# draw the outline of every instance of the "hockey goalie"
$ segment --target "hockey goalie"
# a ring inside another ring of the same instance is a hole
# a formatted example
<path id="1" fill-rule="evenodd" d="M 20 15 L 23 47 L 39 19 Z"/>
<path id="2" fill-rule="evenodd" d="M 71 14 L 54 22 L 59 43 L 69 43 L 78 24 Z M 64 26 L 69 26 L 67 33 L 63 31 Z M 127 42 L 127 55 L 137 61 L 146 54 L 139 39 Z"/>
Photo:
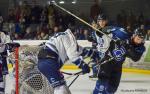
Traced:
<path id="1" fill-rule="evenodd" d="M 14 42 L 10 43 L 11 41 L 10 42 L 10 37 L 3 32 L 0 32 L 0 94 L 5 94 L 5 81 L 6 83 L 5 79 L 5 75 L 9 74 L 8 73 L 7 59 L 8 55 L 7 56 L 8 50 L 10 52 L 14 51 L 14 49 L 20 46 L 18 43 L 12 43 Z"/>

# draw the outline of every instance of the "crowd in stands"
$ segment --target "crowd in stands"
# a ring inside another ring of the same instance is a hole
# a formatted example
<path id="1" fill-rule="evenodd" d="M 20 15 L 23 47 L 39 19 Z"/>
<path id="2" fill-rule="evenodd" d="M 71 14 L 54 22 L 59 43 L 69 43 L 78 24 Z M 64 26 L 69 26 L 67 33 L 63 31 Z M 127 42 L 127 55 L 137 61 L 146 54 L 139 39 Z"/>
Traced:
<path id="1" fill-rule="evenodd" d="M 1 13 L 0 16 L 0 31 L 3 31 L 10 34 L 12 39 L 15 40 L 19 40 L 23 39 L 28 40 L 46 40 L 50 37 L 57 32 L 64 31 L 66 28 L 71 27 L 76 27 L 76 30 L 75 28 L 74 33 L 77 39 L 82 40 L 83 40 L 87 39 L 88 35 L 91 30 L 89 27 L 82 25 L 78 25 L 75 18 L 67 14 L 59 12 L 59 10 L 56 10 L 52 5 L 48 5 L 44 7 L 43 6 L 35 5 L 37 4 L 30 5 L 26 2 L 23 2 L 23 4 L 10 9 L 9 9 L 7 17 L 2 17 Z M 128 13 L 126 13 L 123 9 L 116 17 L 116 21 L 110 21 L 111 26 L 112 25 L 124 27 L 128 32 L 133 32 L 135 29 L 139 28 L 145 34 L 145 38 L 148 39 L 150 38 L 150 28 L 147 27 L 150 26 L 150 21 L 146 20 L 143 13 L 141 11 L 140 15 L 134 15 L 132 12 Z"/>

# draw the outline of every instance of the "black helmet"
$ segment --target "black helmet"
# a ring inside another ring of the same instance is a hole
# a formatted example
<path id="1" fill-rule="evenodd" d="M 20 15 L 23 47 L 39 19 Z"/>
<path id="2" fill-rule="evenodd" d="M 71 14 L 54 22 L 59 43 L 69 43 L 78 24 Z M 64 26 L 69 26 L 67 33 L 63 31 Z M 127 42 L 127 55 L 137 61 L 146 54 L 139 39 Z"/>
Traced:
<path id="1" fill-rule="evenodd" d="M 143 31 L 140 29 L 138 29 L 134 31 L 134 35 L 138 35 L 140 38 L 144 38 L 144 36 L 145 36 Z"/>
<path id="2" fill-rule="evenodd" d="M 107 16 L 104 14 L 99 14 L 97 18 L 97 21 L 102 20 L 107 20 Z"/>

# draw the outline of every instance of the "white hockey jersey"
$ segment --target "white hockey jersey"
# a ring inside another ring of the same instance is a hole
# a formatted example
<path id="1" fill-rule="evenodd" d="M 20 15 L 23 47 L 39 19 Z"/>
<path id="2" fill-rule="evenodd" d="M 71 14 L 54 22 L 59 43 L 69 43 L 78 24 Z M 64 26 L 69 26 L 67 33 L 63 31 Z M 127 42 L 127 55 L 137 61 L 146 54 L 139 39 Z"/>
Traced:
<path id="1" fill-rule="evenodd" d="M 110 39 L 105 35 L 104 35 L 101 37 L 99 37 L 96 33 L 95 31 L 95 36 L 97 43 L 96 47 L 99 52 L 99 57 L 100 55 L 101 59 L 103 59 L 106 53 L 107 50 L 108 52 L 108 50 L 111 45 L 110 46 L 111 39 Z M 112 34 L 108 34 L 108 36 L 112 37 Z"/>
<path id="2" fill-rule="evenodd" d="M 2 43 L 0 43 L 0 54 L 4 52 L 5 51 L 7 50 L 5 49 L 6 47 L 6 45 Z"/>
<path id="3" fill-rule="evenodd" d="M 6 51 L 5 46 L 6 46 L 5 43 L 7 43 L 11 42 L 10 37 L 3 32 L 0 32 L 0 53 L 1 53 L 5 51 Z"/>
<path id="4" fill-rule="evenodd" d="M 78 46 L 77 42 L 74 35 L 73 34 L 70 29 L 68 29 L 64 32 L 60 32 L 56 34 L 48 40 L 45 44 L 46 46 L 50 48 L 50 49 L 54 51 L 59 55 L 61 60 L 62 60 L 63 63 L 67 60 L 69 59 L 70 60 L 73 62 L 80 58 L 82 59 L 80 55 L 82 52 L 82 47 Z"/>
<path id="5" fill-rule="evenodd" d="M 8 43 L 12 42 L 9 35 L 7 35 L 3 32 L 0 32 L 0 39 L 1 43 Z"/>

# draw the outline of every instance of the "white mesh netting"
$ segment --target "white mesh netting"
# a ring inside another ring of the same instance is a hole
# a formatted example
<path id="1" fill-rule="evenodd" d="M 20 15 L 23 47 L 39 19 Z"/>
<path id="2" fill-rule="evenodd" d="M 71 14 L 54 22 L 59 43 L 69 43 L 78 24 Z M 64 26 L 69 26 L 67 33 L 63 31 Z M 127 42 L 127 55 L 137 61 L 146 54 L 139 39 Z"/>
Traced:
<path id="1" fill-rule="evenodd" d="M 37 55 L 39 51 L 40 47 L 36 46 L 29 46 L 25 45 L 27 46 L 21 46 L 19 49 L 19 93 L 22 94 L 53 94 L 53 92 L 52 88 L 49 83 L 47 79 L 41 74 L 37 67 Z"/>

